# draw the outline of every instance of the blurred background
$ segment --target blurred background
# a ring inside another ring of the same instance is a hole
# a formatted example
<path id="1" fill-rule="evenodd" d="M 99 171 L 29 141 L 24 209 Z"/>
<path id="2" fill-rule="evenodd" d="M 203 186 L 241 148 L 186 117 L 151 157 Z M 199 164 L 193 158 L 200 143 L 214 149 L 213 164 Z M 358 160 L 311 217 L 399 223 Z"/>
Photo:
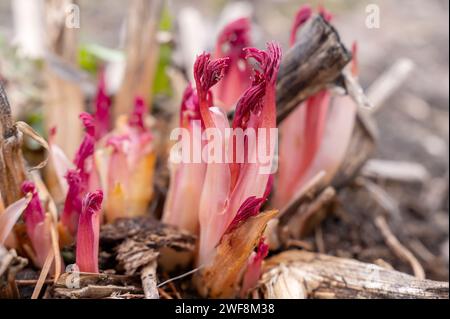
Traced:
<path id="1" fill-rule="evenodd" d="M 359 46 L 360 79 L 364 89 L 377 91 L 379 100 L 373 115 L 379 130 L 379 139 L 375 158 L 394 162 L 403 168 L 407 167 L 416 178 L 412 183 L 395 187 L 385 184 L 387 192 L 397 199 L 406 222 L 398 226 L 405 229 L 405 238 L 420 238 L 423 247 L 416 248 L 429 263 L 427 271 L 431 278 L 448 280 L 448 231 L 449 121 L 449 2 L 445 0 L 330 0 L 312 1 L 276 0 L 231 1 L 217 0 L 198 0 L 182 1 L 177 0 L 167 2 L 160 25 L 160 41 L 168 45 L 160 50 L 160 63 L 185 66 L 185 74 L 189 74 L 189 64 L 195 57 L 195 48 L 212 49 L 217 33 L 226 22 L 243 15 L 252 17 L 254 23 L 253 36 L 256 46 L 263 47 L 266 41 L 277 40 L 287 49 L 291 26 L 295 13 L 302 4 L 308 3 L 314 7 L 323 6 L 333 14 L 333 23 L 349 48 L 354 40 Z M 37 59 L 28 60 L 29 53 L 17 47 L 25 38 L 45 42 L 46 33 L 28 34 L 29 29 L 23 34 L 20 19 L 26 19 L 24 3 L 37 1 L 0 0 L 0 79 L 8 83 L 8 91 L 15 116 L 26 120 L 45 135 L 45 130 L 42 125 L 42 101 L 40 92 L 43 88 L 39 64 L 46 58 L 37 50 Z M 77 56 L 77 64 L 86 74 L 86 83 L 95 83 L 95 70 L 98 66 L 98 60 L 119 61 L 123 58 L 125 25 L 128 2 L 120 0 L 79 0 L 80 22 Z M 178 100 L 163 73 L 153 87 L 157 102 L 171 96 L 175 106 Z M 373 28 L 367 25 L 368 9 L 379 8 L 379 25 Z M 383 92 L 383 83 L 394 78 L 394 84 L 389 92 Z M 94 94 L 92 85 L 85 88 L 87 96 Z M 30 7 L 28 15 L 32 17 L 35 6 Z M 22 7 L 15 7 L 14 2 L 22 2 Z"/>

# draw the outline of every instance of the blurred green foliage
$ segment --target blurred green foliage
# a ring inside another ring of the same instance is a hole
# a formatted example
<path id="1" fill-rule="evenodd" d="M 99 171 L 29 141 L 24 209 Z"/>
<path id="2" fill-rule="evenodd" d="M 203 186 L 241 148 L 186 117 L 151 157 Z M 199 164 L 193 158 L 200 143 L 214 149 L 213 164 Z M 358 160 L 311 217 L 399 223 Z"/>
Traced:
<path id="1" fill-rule="evenodd" d="M 170 84 L 170 80 L 167 74 L 167 69 L 170 65 L 172 53 L 172 49 L 170 44 L 161 44 L 159 52 L 159 58 L 155 73 L 155 76 L 153 88 L 153 93 L 156 95 L 161 95 L 172 96 L 172 89 Z M 171 31 L 173 23 L 172 22 L 172 17 L 167 7 L 163 11 L 160 22 L 159 30 L 164 31 Z"/>

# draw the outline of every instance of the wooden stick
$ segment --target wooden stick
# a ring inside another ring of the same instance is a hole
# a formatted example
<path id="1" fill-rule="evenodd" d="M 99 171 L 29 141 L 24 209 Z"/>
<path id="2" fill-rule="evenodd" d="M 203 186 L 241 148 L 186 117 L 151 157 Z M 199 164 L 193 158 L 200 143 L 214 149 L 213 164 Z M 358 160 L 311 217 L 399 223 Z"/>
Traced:
<path id="1" fill-rule="evenodd" d="M 378 78 L 374 81 L 367 91 L 367 95 L 372 103 L 373 103 L 374 107 L 368 110 L 371 113 L 375 113 L 381 109 L 385 102 L 392 94 L 396 92 L 399 88 L 409 77 L 415 67 L 414 62 L 407 58 L 402 58 L 398 60 L 387 70 Z"/>
<path id="2" fill-rule="evenodd" d="M 387 298 L 391 299 L 408 298 L 420 298 L 449 299 L 449 283 L 426 280 L 421 280 L 410 275 L 371 264 L 360 262 L 355 260 L 296 250 L 284 252 L 269 259 L 266 263 L 263 276 L 257 289 L 258 295 L 265 298 L 309 298 L 322 299 Z"/>
<path id="3" fill-rule="evenodd" d="M 302 102 L 312 95 L 324 89 L 331 84 L 340 76 L 343 69 L 351 60 L 351 54 L 341 42 L 337 31 L 318 14 L 312 18 L 300 29 L 297 44 L 286 53 L 283 59 L 278 76 L 277 89 L 277 122 L 280 123 Z"/>
<path id="4" fill-rule="evenodd" d="M 159 299 L 159 294 L 157 286 L 156 278 L 157 260 L 155 259 L 142 269 L 141 274 L 142 285 L 145 297 L 145 299 Z"/>

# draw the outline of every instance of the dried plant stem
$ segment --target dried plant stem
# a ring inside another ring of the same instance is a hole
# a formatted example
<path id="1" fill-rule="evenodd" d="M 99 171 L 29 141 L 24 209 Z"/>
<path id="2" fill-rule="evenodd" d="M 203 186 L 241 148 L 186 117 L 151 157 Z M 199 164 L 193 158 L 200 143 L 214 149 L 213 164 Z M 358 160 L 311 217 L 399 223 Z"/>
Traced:
<path id="1" fill-rule="evenodd" d="M 57 133 L 55 142 L 63 149 L 70 158 L 73 157 L 80 142 L 82 137 L 82 127 L 78 117 L 80 113 L 84 110 L 84 97 L 81 89 L 76 79 L 72 77 L 76 63 L 77 51 L 77 28 L 66 28 L 67 9 L 69 5 L 77 3 L 73 0 L 46 0 L 46 27 L 48 55 L 45 71 L 45 77 L 47 84 L 47 90 L 45 100 L 45 117 L 47 131 L 56 126 Z"/>
<path id="2" fill-rule="evenodd" d="M 159 54 L 159 47 L 157 39 L 157 35 L 159 19 L 164 1 L 160 0 L 133 0 L 129 8 L 127 19 L 126 68 L 122 83 L 115 99 L 114 110 L 114 114 L 115 118 L 122 114 L 128 114 L 133 106 L 133 102 L 136 96 L 144 97 L 148 105 L 151 105 L 151 91 L 153 84 L 155 69 Z"/>

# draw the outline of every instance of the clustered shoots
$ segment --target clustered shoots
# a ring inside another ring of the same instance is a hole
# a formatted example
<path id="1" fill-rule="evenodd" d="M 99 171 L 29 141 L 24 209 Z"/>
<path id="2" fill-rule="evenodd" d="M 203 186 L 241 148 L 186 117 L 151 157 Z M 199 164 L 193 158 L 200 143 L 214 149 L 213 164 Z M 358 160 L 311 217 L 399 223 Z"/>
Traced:
<path id="1" fill-rule="evenodd" d="M 120 116 L 112 132 L 111 127 L 110 113 L 111 101 L 106 92 L 106 85 L 103 72 L 101 71 L 96 99 L 94 116 L 86 112 L 79 115 L 85 129 L 85 134 L 72 163 L 67 158 L 63 152 L 53 141 L 53 137 L 56 133 L 56 129 L 52 130 L 50 137 L 50 156 L 62 191 L 65 197 L 63 209 L 60 215 L 59 226 L 60 241 L 64 245 L 76 242 L 77 250 L 77 264 L 82 272 L 98 272 L 98 253 L 99 231 L 100 224 L 104 221 L 111 222 L 117 218 L 139 216 L 145 214 L 153 193 L 153 173 L 155 160 L 154 147 L 154 139 L 148 124 L 147 113 L 148 109 L 144 102 L 141 98 L 136 98 L 134 112 L 128 116 Z"/>
<path id="2" fill-rule="evenodd" d="M 295 193 L 320 171 L 326 171 L 326 182 L 330 182 L 342 161 L 352 133 L 357 106 L 349 97 L 335 96 L 326 88 L 306 100 L 281 124 L 281 137 L 279 170 L 275 177 L 277 141 L 271 133 L 276 129 L 276 84 L 282 53 L 279 44 L 269 42 L 265 50 L 250 47 L 250 21 L 246 17 L 229 23 L 219 35 L 213 56 L 204 52 L 197 57 L 194 67 L 194 83 L 189 83 L 184 92 L 179 111 L 179 127 L 188 133 L 187 143 L 174 154 L 175 158 L 184 157 L 185 151 L 192 155 L 185 161 L 169 161 L 170 183 L 161 220 L 198 236 L 195 263 L 200 269 L 194 280 L 200 295 L 214 297 L 246 297 L 259 280 L 264 259 L 269 255 L 269 246 L 264 236 L 267 223 L 278 214 L 277 210 L 262 210 L 269 198 L 275 178 L 277 190 L 272 203 L 276 207 L 281 208 L 287 204 Z M 81 272 L 98 273 L 99 237 L 100 225 L 105 222 L 110 223 L 120 218 L 145 216 L 153 196 L 153 178 L 156 160 L 155 141 L 148 116 L 148 107 L 142 98 L 136 97 L 133 113 L 119 116 L 114 126 L 110 116 L 111 100 L 107 93 L 104 72 L 100 71 L 94 114 L 82 113 L 79 117 L 85 127 L 85 134 L 73 160 L 69 160 L 54 142 L 56 128 L 50 132 L 49 155 L 65 202 L 59 215 L 59 239 L 62 245 L 76 243 L 76 263 Z M 43 267 L 52 247 L 52 219 L 40 200 L 36 184 L 27 180 L 22 186 L 23 198 L 5 208 L 0 195 L 0 245 L 9 241 L 15 223 L 22 215 L 37 267 Z M 314 14 L 310 6 L 303 6 L 297 13 L 290 36 L 291 47 L 296 43 L 298 31 Z M 357 77 L 356 43 L 353 48 L 352 75 Z M 321 7 L 318 11 L 327 22 L 332 16 Z M 229 122 L 228 113 L 233 110 L 235 117 Z M 221 154 L 222 161 L 215 160 L 217 153 Z M 195 153 L 199 148 L 201 153 L 199 159 Z M 261 162 L 261 148 L 264 156 Z M 214 140 L 214 148 L 209 144 Z"/>

